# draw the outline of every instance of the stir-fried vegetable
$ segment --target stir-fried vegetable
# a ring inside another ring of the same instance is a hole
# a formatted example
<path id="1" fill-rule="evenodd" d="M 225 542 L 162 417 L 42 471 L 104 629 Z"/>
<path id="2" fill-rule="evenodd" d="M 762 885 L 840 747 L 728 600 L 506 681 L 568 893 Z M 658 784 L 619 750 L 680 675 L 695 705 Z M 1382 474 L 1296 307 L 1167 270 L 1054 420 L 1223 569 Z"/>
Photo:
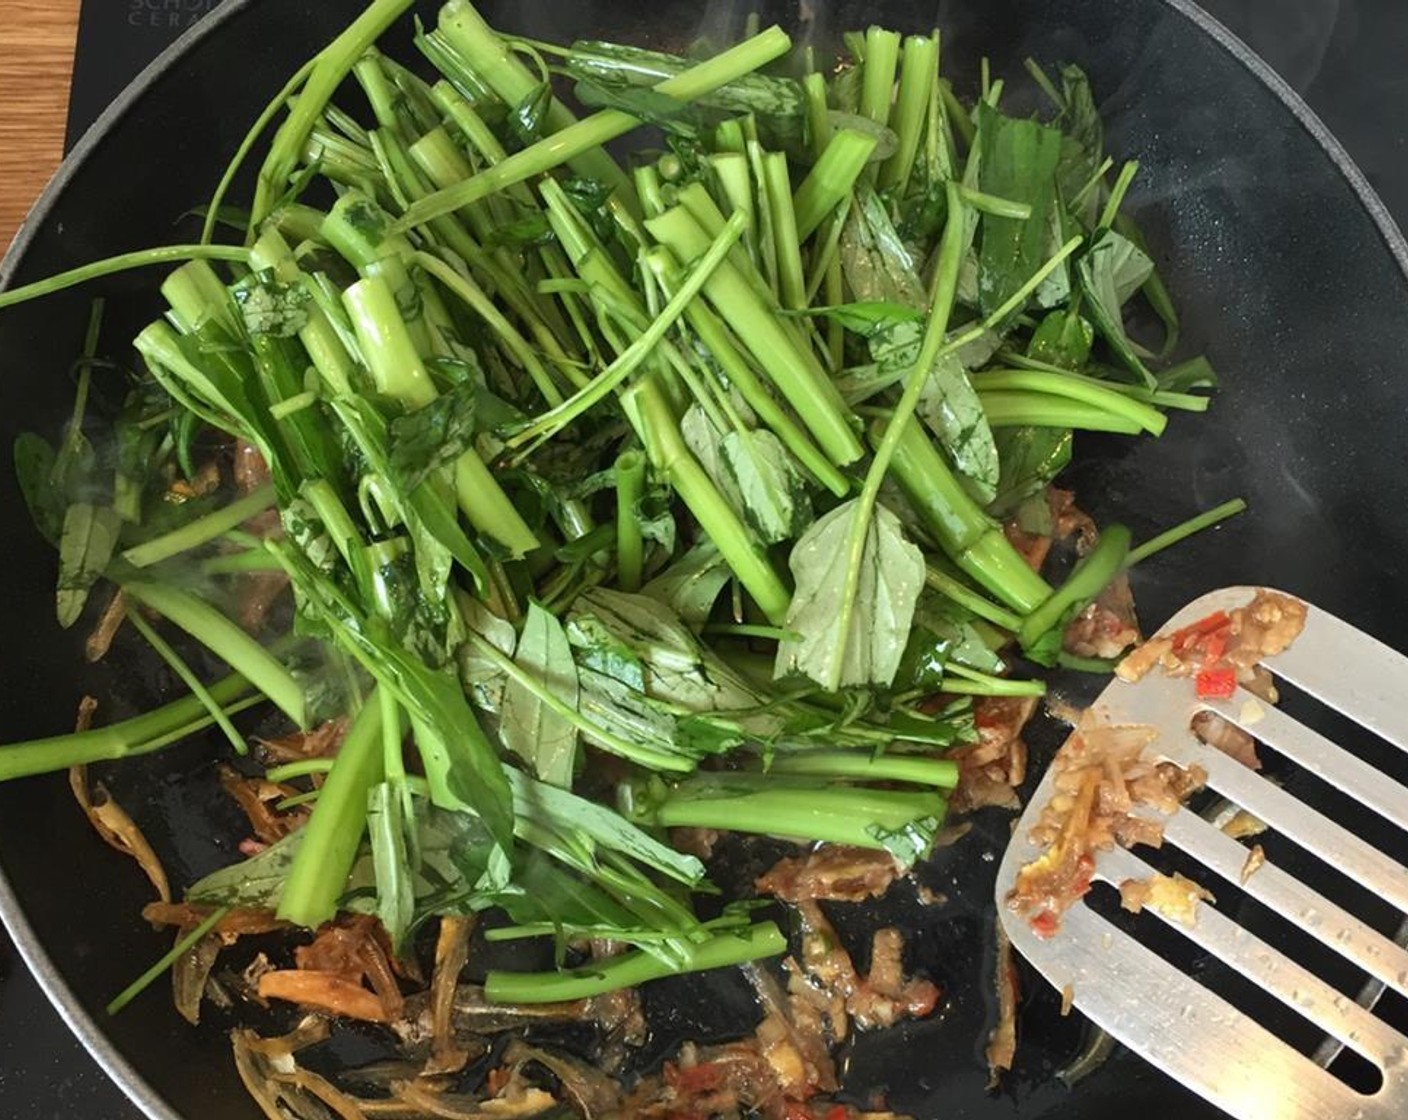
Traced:
<path id="1" fill-rule="evenodd" d="M 214 199 L 202 242 L 130 254 L 0 295 L 0 308 L 131 267 L 182 262 L 161 287 L 168 309 L 135 339 L 142 367 L 118 413 L 100 418 L 88 398 L 99 340 L 94 319 L 73 420 L 58 447 L 26 435 L 14 451 L 34 522 L 59 550 L 58 621 L 72 626 L 100 578 L 119 587 L 133 630 L 171 665 L 192 695 L 125 723 L 0 749 L 0 779 L 155 751 L 214 723 L 243 751 L 238 713 L 266 700 L 300 729 L 341 716 L 352 722 L 336 757 L 296 761 L 271 780 L 320 780 L 288 800 L 313 806 L 307 825 L 188 890 L 211 913 L 170 954 L 178 958 L 232 907 L 257 908 L 311 929 L 346 911 L 376 914 L 398 948 L 426 919 L 502 908 L 512 921 L 496 938 L 556 934 L 562 970 L 544 975 L 489 974 L 487 996 L 517 1002 L 578 999 L 672 973 L 776 955 L 786 942 L 775 926 L 734 907 L 704 921 L 691 894 L 709 889 L 702 862 L 663 843 L 667 827 L 728 829 L 886 849 L 905 867 L 931 850 L 959 771 L 943 752 L 976 739 L 968 697 L 1040 694 L 1040 683 L 1009 678 L 1008 648 L 1053 663 L 1066 628 L 1128 564 L 1240 508 L 1226 505 L 1139 549 L 1114 525 L 1055 590 L 1010 542 L 1003 522 L 1039 520 L 1076 428 L 1158 438 L 1170 409 L 1203 410 L 1207 363 L 1167 369 L 1125 324 L 1140 292 L 1176 338 L 1177 320 L 1123 203 L 1135 164 L 1113 181 L 1083 75 L 1066 69 L 1050 121 L 1005 115 L 997 82 L 970 112 L 939 75 L 939 37 L 871 30 L 834 77 L 775 69 L 792 44 L 773 26 L 702 62 L 598 41 L 562 48 L 505 40 L 460 0 L 417 36 L 428 78 L 377 52 L 375 39 L 408 5 L 381 0 L 292 79 L 251 132 Z M 234 169 L 282 115 L 260 175 L 243 247 L 209 243 Z M 257 579 L 293 592 L 271 635 L 254 633 L 236 616 Z M 583 969 L 565 968 L 565 945 L 587 937 L 628 945 L 627 954 Z M 207 685 L 170 640 L 179 630 L 234 673 Z M 624 169 L 603 145 L 645 124 L 658 138 Z M 357 122 L 331 100 L 350 76 L 372 115 Z M 575 80 L 581 119 L 554 93 L 558 76 Z M 227 469 L 232 451 L 261 478 Z"/>

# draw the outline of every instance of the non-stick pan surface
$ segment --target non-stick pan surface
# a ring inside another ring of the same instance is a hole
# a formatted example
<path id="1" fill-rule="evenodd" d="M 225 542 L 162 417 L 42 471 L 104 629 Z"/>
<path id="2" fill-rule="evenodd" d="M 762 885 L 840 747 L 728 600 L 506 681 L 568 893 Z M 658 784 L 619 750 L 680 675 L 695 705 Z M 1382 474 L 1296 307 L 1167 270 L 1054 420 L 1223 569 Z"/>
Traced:
<path id="1" fill-rule="evenodd" d="M 1402 561 L 1408 541 L 1401 426 L 1408 413 L 1408 252 L 1349 160 L 1286 88 L 1191 9 L 1166 0 L 968 0 L 938 3 L 740 4 L 687 0 L 530 0 L 484 6 L 496 25 L 555 39 L 589 36 L 677 46 L 699 31 L 734 32 L 749 9 L 827 45 L 843 30 L 880 22 L 906 30 L 943 27 L 946 70 L 967 81 L 982 54 L 1015 78 L 1025 56 L 1086 66 L 1107 118 L 1111 151 L 1143 163 L 1133 204 L 1184 315 L 1186 350 L 1209 352 L 1226 386 L 1209 418 L 1174 417 L 1162 441 L 1083 440 L 1068 481 L 1099 520 L 1122 519 L 1141 537 L 1238 493 L 1250 498 L 1253 513 L 1138 570 L 1134 588 L 1144 616 L 1156 621 L 1199 592 L 1228 583 L 1266 582 L 1306 596 L 1392 643 L 1402 644 L 1408 600 Z M 4 266 L 6 279 L 19 283 L 107 254 L 176 239 L 178 215 L 201 202 L 249 121 L 294 67 L 359 9 L 356 0 L 231 0 L 175 53 L 162 59 L 93 131 L 58 178 Z M 167 946 L 137 917 L 148 890 L 139 872 L 104 849 L 78 814 L 61 777 L 0 786 L 0 910 L 50 994 L 108 1070 L 153 1117 L 252 1120 L 218 1016 L 195 1031 L 176 1018 L 161 984 L 111 1023 L 100 1007 Z M 926 1117 L 1204 1116 L 1207 1107 L 1125 1054 L 1070 1092 L 1050 1076 L 1081 1044 L 1081 1030 L 1034 981 L 1024 1001 L 1019 1068 L 1000 1093 L 987 1094 L 981 1047 L 991 1017 L 991 877 L 1009 820 L 990 813 L 924 873 L 949 904 L 885 913 L 911 930 L 912 958 L 950 993 L 935 1019 L 861 1041 L 850 1059 L 851 1086 L 885 1091 L 892 1107 Z M 7 623 L 0 663 L 0 722 L 6 741 L 62 731 L 83 691 L 103 697 L 111 718 L 163 698 L 172 683 L 122 656 L 100 671 L 80 672 L 79 633 L 59 634 L 52 619 L 53 557 L 29 526 L 10 470 L 0 471 Z M 213 744 L 197 743 L 104 776 L 156 845 L 177 885 L 235 859 L 236 826 L 212 776 Z M 91 293 L 78 291 L 0 315 L 0 447 L 27 427 L 55 433 L 71 398 L 69 369 Z M 727 1032 L 749 1013 L 746 993 L 725 979 L 695 978 L 653 990 L 648 1001 L 662 1036 Z M 107 282 L 112 340 L 152 316 L 151 275 Z"/>

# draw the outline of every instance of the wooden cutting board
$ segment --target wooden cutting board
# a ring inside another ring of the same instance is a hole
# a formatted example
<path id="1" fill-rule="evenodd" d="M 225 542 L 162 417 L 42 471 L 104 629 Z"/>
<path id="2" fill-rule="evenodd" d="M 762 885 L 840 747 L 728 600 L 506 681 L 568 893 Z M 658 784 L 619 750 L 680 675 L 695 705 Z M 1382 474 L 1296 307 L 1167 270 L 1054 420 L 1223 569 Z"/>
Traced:
<path id="1" fill-rule="evenodd" d="M 7 246 L 25 214 L 62 157 L 68 99 L 80 0 L 0 0 L 0 250 Z"/>

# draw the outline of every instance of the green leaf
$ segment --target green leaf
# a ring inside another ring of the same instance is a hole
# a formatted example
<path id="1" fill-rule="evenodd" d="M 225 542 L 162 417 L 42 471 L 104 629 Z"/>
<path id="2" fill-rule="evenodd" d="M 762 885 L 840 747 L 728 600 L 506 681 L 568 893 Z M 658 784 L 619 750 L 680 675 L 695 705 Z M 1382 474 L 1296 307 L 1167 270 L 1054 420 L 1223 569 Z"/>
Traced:
<path id="1" fill-rule="evenodd" d="M 1057 182 L 1061 197 L 1069 203 L 1095 175 L 1104 159 L 1104 126 L 1095 103 L 1088 78 L 1080 67 L 1067 64 L 1061 71 L 1063 109 L 1056 122 L 1063 134 L 1060 159 L 1057 170 Z M 1100 190 L 1089 191 L 1077 215 L 1088 228 L 1096 224 L 1101 203 Z"/>
<path id="2" fill-rule="evenodd" d="M 472 384 L 464 382 L 422 407 L 392 420 L 389 426 L 389 449 L 391 466 L 400 485 L 407 491 L 413 491 L 433 473 L 456 462 L 472 445 L 477 429 L 478 394 Z"/>
<path id="3" fill-rule="evenodd" d="M 820 518 L 793 547 L 789 563 L 797 587 L 787 616 L 787 627 L 801 637 L 779 643 L 774 675 L 780 679 L 798 672 L 824 684 L 835 681 L 841 686 L 889 685 L 895 677 L 908 637 L 926 569 L 921 551 L 906 539 L 897 517 L 882 506 L 875 509 L 867 528 L 854 607 L 851 613 L 849 634 L 840 635 L 838 602 L 847 584 L 849 564 L 847 548 L 859 502 L 853 499 Z"/>
<path id="4" fill-rule="evenodd" d="M 1196 388 L 1218 388 L 1219 380 L 1214 368 L 1205 356 L 1199 356 L 1169 368 L 1158 376 L 1158 388 L 1165 391 L 1176 392 L 1184 392 Z"/>
<path id="5" fill-rule="evenodd" d="M 514 794 L 515 811 L 521 818 L 566 824 L 589 837 L 597 844 L 626 856 L 688 885 L 695 885 L 704 878 L 705 868 L 696 857 L 679 852 L 655 839 L 614 811 L 562 788 L 532 779 L 511 767 L 508 771 Z"/>
<path id="6" fill-rule="evenodd" d="M 642 588 L 642 593 L 660 601 L 684 622 L 692 627 L 700 627 L 707 621 L 720 594 L 732 577 L 731 571 L 716 548 L 705 539 L 695 545 Z"/>
<path id="7" fill-rule="evenodd" d="M 295 337 L 307 324 L 311 293 L 300 283 L 285 284 L 276 279 L 271 269 L 246 278 L 232 288 L 232 295 L 240 311 L 246 331 L 252 336 L 265 335 L 282 338 Z"/>
<path id="8" fill-rule="evenodd" d="M 999 675 L 1006 667 L 1002 659 L 990 647 L 972 624 L 974 616 L 964 608 L 934 593 L 925 593 L 916 611 L 915 622 L 896 681 L 903 681 L 905 689 L 941 690 L 946 665 L 952 661 L 982 672 Z"/>
<path id="9" fill-rule="evenodd" d="M 897 233 L 883 202 L 870 187 L 862 187 L 856 196 L 856 204 L 851 207 L 841 234 L 839 251 L 843 274 L 855 300 L 865 302 L 888 302 L 919 310 L 927 306 L 926 293 L 919 275 L 919 266 Z"/>
<path id="10" fill-rule="evenodd" d="M 572 783 L 578 735 L 574 726 L 514 679 L 505 685 L 499 731 L 505 746 L 529 763 L 542 781 L 569 789 Z M 570 644 L 559 619 L 536 603 L 530 603 L 515 656 L 517 664 L 564 703 L 575 707 L 578 700 L 578 678 Z"/>
<path id="11" fill-rule="evenodd" d="M 1049 255 L 1050 217 L 1054 204 L 1056 167 L 1061 153 L 1062 134 L 1033 120 L 1008 118 L 984 102 L 977 107 L 980 191 L 1032 207 L 1028 220 L 1005 218 L 989 213 L 982 215 L 978 271 L 979 306 L 985 315 L 994 312 L 1039 270 Z"/>
<path id="12" fill-rule="evenodd" d="M 738 506 L 746 522 L 766 544 L 770 544 L 795 537 L 813 519 L 805 474 L 780 439 L 768 430 L 736 431 L 726 433 L 719 447 L 722 468 L 729 481 L 728 492 L 737 495 Z"/>
<path id="13" fill-rule="evenodd" d="M 600 646 L 600 633 L 609 634 L 627 650 L 641 669 L 641 690 L 650 698 L 663 701 L 686 713 L 744 710 L 759 703 L 757 694 L 695 637 L 694 633 L 655 598 L 597 587 L 584 592 L 572 606 L 566 632 L 575 647 Z"/>
<path id="14" fill-rule="evenodd" d="M 1126 289 L 1130 279 L 1140 273 L 1148 259 L 1126 239 L 1108 230 L 1080 260 L 1077 267 L 1088 313 L 1097 330 L 1123 364 L 1150 388 L 1156 387 L 1156 379 L 1146 366 L 1127 333 L 1123 317 L 1122 280 Z M 1140 283 L 1148 276 L 1150 272 L 1144 271 Z"/>
<path id="15" fill-rule="evenodd" d="M 924 383 L 917 412 L 944 447 L 973 497 L 984 504 L 993 498 L 999 481 L 999 462 L 993 434 L 963 363 L 963 352 L 940 357 Z M 925 330 L 921 323 L 900 323 L 874 334 L 870 346 L 880 377 L 904 378 L 918 358 Z M 984 350 L 971 355 L 984 362 L 990 355 Z"/>
<path id="16" fill-rule="evenodd" d="M 500 759 L 477 721 L 456 673 L 430 667 L 409 651 L 378 634 L 357 605 L 348 600 L 336 584 L 310 564 L 298 549 L 271 541 L 307 609 L 329 629 L 342 646 L 406 708 L 416 731 L 415 738 L 435 804 L 451 810 L 468 806 L 478 813 L 505 854 L 512 849 L 512 817 L 509 790 Z"/>
<path id="17" fill-rule="evenodd" d="M 493 845 L 481 820 L 472 813 L 444 811 L 418 797 L 412 800 L 419 867 L 411 872 L 412 893 L 417 905 L 414 923 L 430 913 L 456 913 L 470 909 Z M 213 872 L 196 882 L 186 891 L 187 900 L 204 905 L 229 905 L 241 908 L 277 910 L 284 884 L 305 834 L 298 830 L 253 857 Z M 375 914 L 378 901 L 376 894 L 377 877 L 372 849 L 367 844 L 353 865 L 340 909 Z"/>
<path id="18" fill-rule="evenodd" d="M 1070 429 L 1014 427 L 1000 430 L 995 436 L 1000 462 L 1000 483 L 998 493 L 987 509 L 999 519 L 1008 517 L 1027 499 L 1044 493 L 1047 486 L 1070 463 L 1073 441 Z"/>
<path id="19" fill-rule="evenodd" d="M 1056 310 L 1047 314 L 1034 332 L 1027 348 L 1027 356 L 1067 370 L 1078 371 L 1087 366 L 1094 337 L 1094 329 L 1085 318 L 1068 310 Z"/>
<path id="20" fill-rule="evenodd" d="M 687 445 L 734 510 L 763 543 L 770 544 L 793 537 L 811 520 L 811 507 L 804 472 L 780 440 L 767 430 L 732 430 L 720 433 L 700 406 L 692 404 L 681 421 L 681 432 Z"/>
<path id="21" fill-rule="evenodd" d="M 780 312 L 785 317 L 822 317 L 838 323 L 848 330 L 868 338 L 878 330 L 886 328 L 900 322 L 914 322 L 923 320 L 923 313 L 914 306 L 887 300 L 869 300 L 829 306 L 816 306 L 801 310 Z"/>
<path id="22" fill-rule="evenodd" d="M 1146 253 L 1130 240 L 1111 230 L 1102 237 L 1096 248 L 1109 254 L 1108 266 L 1116 298 L 1122 307 L 1141 289 L 1154 271 L 1153 263 Z"/>
<path id="23" fill-rule="evenodd" d="M 534 247 L 553 243 L 554 236 L 546 216 L 540 212 L 535 212 L 503 225 L 494 227 L 485 239 L 485 245 L 504 246 L 517 249 Z"/>
<path id="24" fill-rule="evenodd" d="M 612 86 L 589 80 L 581 80 L 575 84 L 574 93 L 578 101 L 585 106 L 594 109 L 614 109 L 627 113 L 644 123 L 654 125 L 670 133 L 693 138 L 698 137 L 703 130 L 704 124 L 698 112 L 691 105 L 652 88 Z"/>
<path id="25" fill-rule="evenodd" d="M 16 438 L 13 449 L 13 458 L 17 481 L 33 522 L 42 536 L 52 544 L 57 545 L 63 530 L 64 516 L 63 498 L 56 490 L 53 483 L 56 454 L 52 446 L 43 437 L 26 431 Z"/>
<path id="26" fill-rule="evenodd" d="M 855 112 L 848 112 L 844 107 L 828 111 L 828 120 L 831 125 L 833 132 L 847 130 L 857 131 L 875 139 L 876 144 L 867 162 L 873 165 L 888 159 L 894 154 L 898 147 L 898 136 L 893 130 L 868 117 Z"/>
<path id="27" fill-rule="evenodd" d="M 413 820 L 407 821 L 401 790 L 387 782 L 380 782 L 368 792 L 367 823 L 376 885 L 377 905 L 376 912 L 397 950 L 404 945 L 415 916 L 415 890 L 407 846 L 407 828 L 415 826 Z"/>
<path id="28" fill-rule="evenodd" d="M 500 667 L 478 652 L 472 644 L 466 643 L 459 652 L 460 677 L 480 710 L 497 716 L 501 711 L 507 676 Z M 461 591 L 456 598 L 463 619 L 468 629 L 485 639 L 494 647 L 507 656 L 513 655 L 518 636 L 512 624 L 495 613 L 481 600 Z"/>
<path id="29" fill-rule="evenodd" d="M 529 144 L 541 137 L 543 125 L 553 100 L 551 87 L 549 82 L 543 81 L 534 85 L 512 109 L 508 118 L 510 127 L 517 138 L 525 144 Z"/>
<path id="30" fill-rule="evenodd" d="M 112 557 L 121 527 L 121 519 L 110 506 L 100 506 L 84 502 L 75 502 L 65 512 L 59 547 L 60 563 L 57 593 L 57 614 L 60 625 L 65 628 L 72 626 L 81 614 L 90 590 L 103 573 Z"/>
<path id="31" fill-rule="evenodd" d="M 1166 359 L 1176 349 L 1180 336 L 1180 319 L 1171 297 L 1156 267 L 1143 284 L 1143 293 L 1151 308 L 1160 319 L 1165 329 L 1164 342 L 1158 353 L 1159 359 Z M 1132 217 L 1122 211 L 1115 216 L 1114 229 L 1147 254 L 1147 245 L 1139 227 Z"/>

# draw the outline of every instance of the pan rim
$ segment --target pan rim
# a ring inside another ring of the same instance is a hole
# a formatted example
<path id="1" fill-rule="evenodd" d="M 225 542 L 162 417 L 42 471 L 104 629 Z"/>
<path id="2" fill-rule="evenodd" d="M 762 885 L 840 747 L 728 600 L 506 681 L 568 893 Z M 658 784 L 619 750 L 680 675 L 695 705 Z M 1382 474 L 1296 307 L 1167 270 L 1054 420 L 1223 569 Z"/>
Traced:
<path id="1" fill-rule="evenodd" d="M 0 865 L 0 921 L 8 931 L 17 953 L 65 1024 L 108 1077 L 149 1120 L 191 1120 L 174 1109 L 116 1047 L 103 1025 L 87 1010 L 41 944 L 8 877 Z M 1408 239 L 1355 160 L 1301 95 L 1238 36 L 1193 0 L 1156 0 L 1185 19 L 1233 57 L 1271 91 L 1325 153 L 1373 221 L 1401 271 L 1408 280 Z M 140 72 L 86 130 L 51 177 L 22 222 L 0 262 L 0 291 L 7 289 L 31 245 L 72 178 L 90 154 L 158 79 L 205 37 L 217 33 L 226 22 L 259 5 L 260 0 L 228 0 L 179 37 Z"/>

